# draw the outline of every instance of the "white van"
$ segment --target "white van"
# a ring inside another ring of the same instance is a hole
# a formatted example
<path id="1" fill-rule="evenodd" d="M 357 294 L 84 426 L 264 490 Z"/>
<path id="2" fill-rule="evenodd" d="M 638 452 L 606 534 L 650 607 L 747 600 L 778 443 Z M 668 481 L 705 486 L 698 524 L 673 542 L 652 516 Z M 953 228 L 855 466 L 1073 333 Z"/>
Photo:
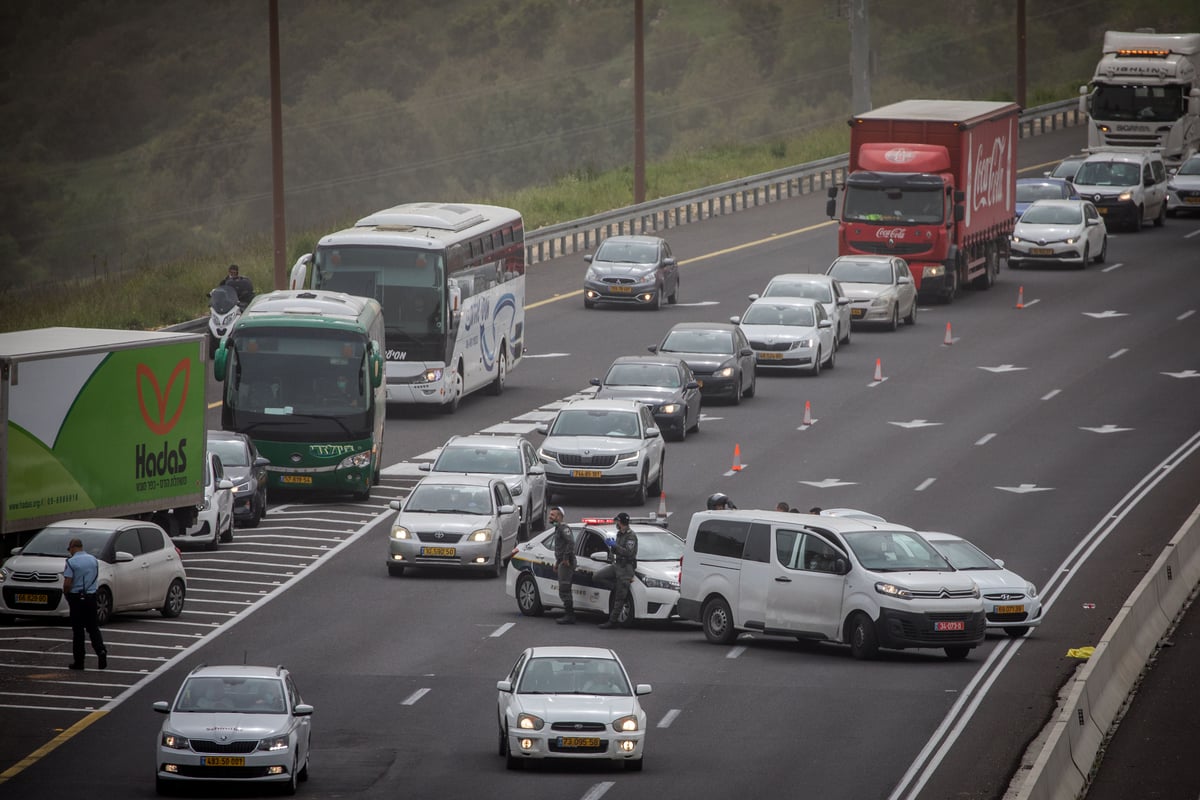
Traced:
<path id="1" fill-rule="evenodd" d="M 985 639 L 986 621 L 979 588 L 968 573 L 957 571 L 913 529 L 885 522 L 853 518 L 740 509 L 697 513 L 692 517 L 681 565 L 679 615 L 702 623 L 708 641 L 728 645 L 743 631 L 848 643 L 855 658 L 872 658 L 879 648 L 942 648 L 950 659 L 962 659 Z"/>

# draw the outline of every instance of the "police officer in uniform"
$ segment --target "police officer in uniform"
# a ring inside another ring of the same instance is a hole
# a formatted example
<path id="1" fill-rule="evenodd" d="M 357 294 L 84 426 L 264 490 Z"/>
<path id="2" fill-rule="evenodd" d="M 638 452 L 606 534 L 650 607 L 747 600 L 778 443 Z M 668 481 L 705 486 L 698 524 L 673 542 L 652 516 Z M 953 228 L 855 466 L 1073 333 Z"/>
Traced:
<path id="1" fill-rule="evenodd" d="M 711 495 L 706 502 L 706 506 L 708 510 L 728 510 L 737 508 L 726 494 L 718 492 Z"/>
<path id="2" fill-rule="evenodd" d="M 68 544 L 68 555 L 63 574 L 63 588 L 68 604 L 73 636 L 73 662 L 68 666 L 73 670 L 83 670 L 85 654 L 85 631 L 89 637 L 98 660 L 98 669 L 107 669 L 107 650 L 97 621 L 98 560 L 84 549 L 80 538 L 72 538 Z"/>
<path id="3" fill-rule="evenodd" d="M 555 530 L 554 549 L 559 596 L 564 608 L 564 615 L 555 621 L 559 624 L 575 624 L 572 589 L 573 574 L 577 564 L 575 550 L 575 540 L 572 530 L 563 522 L 565 513 L 561 506 L 554 506 L 549 512 L 549 520 Z"/>
<path id="4" fill-rule="evenodd" d="M 638 543 L 637 537 L 630 527 L 630 517 L 628 513 L 622 512 L 615 516 L 618 532 L 616 542 L 611 549 L 610 556 L 614 562 L 614 587 L 612 591 L 610 618 L 598 627 L 606 629 L 616 627 L 621 608 L 630 596 L 631 584 L 636 574 Z"/>

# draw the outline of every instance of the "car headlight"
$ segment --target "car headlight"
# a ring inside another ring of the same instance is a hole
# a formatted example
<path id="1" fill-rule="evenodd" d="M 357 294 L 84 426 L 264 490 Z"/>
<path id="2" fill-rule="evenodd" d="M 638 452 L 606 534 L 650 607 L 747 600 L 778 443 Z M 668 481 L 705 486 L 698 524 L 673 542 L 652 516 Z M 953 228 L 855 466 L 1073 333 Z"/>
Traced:
<path id="1" fill-rule="evenodd" d="M 1071 237 L 1063 240 L 1065 244 L 1070 245 L 1075 244 L 1078 239 L 1077 237 Z"/>
<path id="2" fill-rule="evenodd" d="M 517 727 L 522 730 L 541 730 L 545 723 L 542 719 L 534 715 L 526 713 L 520 713 L 517 719 Z"/>
<path id="3" fill-rule="evenodd" d="M 681 409 L 681 405 L 677 403 L 669 403 L 659 407 L 659 412 L 666 414 L 675 414 Z"/>
<path id="4" fill-rule="evenodd" d="M 875 589 L 878 593 L 904 600 L 910 600 L 914 598 L 911 590 L 905 587 L 895 584 L 881 581 L 875 583 Z"/>
<path id="5" fill-rule="evenodd" d="M 943 276 L 945 272 L 945 265 L 927 265 L 923 267 L 922 277 L 927 278 L 931 278 Z M 1013 240 L 1015 241 L 1019 241 L 1014 235 Z"/>
<path id="6" fill-rule="evenodd" d="M 250 491 L 251 487 L 249 479 L 237 484 L 232 488 L 232 493 L 237 494 L 242 493 Z"/>
<path id="7" fill-rule="evenodd" d="M 890 301 L 887 297 L 881 295 L 872 299 L 870 304 L 871 308 L 884 308 L 889 305 Z"/>
<path id="8" fill-rule="evenodd" d="M 9 572 L 7 568 L 0 568 L 0 584 L 8 577 Z"/>
<path id="9" fill-rule="evenodd" d="M 197 510 L 202 512 L 208 510 L 211 506 L 211 497 L 206 496 L 202 502 L 197 506 Z"/>
<path id="10" fill-rule="evenodd" d="M 511 495 L 515 497 L 523 495 L 524 488 L 521 482 L 516 482 L 508 485 Z"/>
<path id="11" fill-rule="evenodd" d="M 801 339 L 792 343 L 791 347 L 788 349 L 807 349 L 813 347 L 814 343 L 812 339 Z"/>
<path id="12" fill-rule="evenodd" d="M 633 452 L 621 453 L 617 455 L 617 462 L 636 462 L 640 454 L 636 451 Z"/>
<path id="13" fill-rule="evenodd" d="M 405 527 L 398 525 L 393 525 L 390 535 L 392 539 L 403 540 L 407 540 L 412 538 L 412 533 Z"/>
<path id="14" fill-rule="evenodd" d="M 475 530 L 467 537 L 467 541 L 472 542 L 488 542 L 492 540 L 493 536 L 493 531 L 489 528 Z"/>
<path id="15" fill-rule="evenodd" d="M 536 452 L 541 460 L 547 462 L 556 461 L 558 457 L 558 453 L 547 448 L 543 447 Z"/>
<path id="16" fill-rule="evenodd" d="M 655 588 L 679 591 L 679 583 L 675 581 L 655 577 L 643 576 L 639 576 L 643 584 L 648 588 Z"/>
<path id="17" fill-rule="evenodd" d="M 171 749 L 185 750 L 190 749 L 190 743 L 188 738 L 172 733 L 163 731 L 161 738 L 161 742 L 162 746 Z"/>
<path id="18" fill-rule="evenodd" d="M 272 752 L 289 749 L 289 736 L 285 733 L 284 735 L 269 737 L 261 740 L 257 749 L 260 751 Z"/>
<path id="19" fill-rule="evenodd" d="M 1120 202 L 1127 202 L 1132 200 L 1132 191 L 1126 191 L 1117 196 L 1117 200 Z"/>
<path id="20" fill-rule="evenodd" d="M 585 280 L 594 281 L 598 281 L 599 277 L 597 273 L 590 267 L 585 271 Z"/>
<path id="21" fill-rule="evenodd" d="M 734 373 L 734 366 L 727 366 L 714 372 L 714 377 L 726 378 L 731 377 Z"/>
<path id="22" fill-rule="evenodd" d="M 369 466 L 371 462 L 371 451 L 364 451 L 344 458 L 338 465 L 338 469 L 357 468 L 364 468 Z"/>
<path id="23" fill-rule="evenodd" d="M 615 732 L 622 733 L 636 732 L 639 728 L 638 721 L 636 715 L 630 715 L 619 718 L 612 723 L 612 727 Z"/>
<path id="24" fill-rule="evenodd" d="M 1038 598 L 1037 590 L 1034 584 L 1030 583 L 1026 583 L 1026 593 L 1029 598 L 1034 599 Z"/>
<path id="25" fill-rule="evenodd" d="M 425 371 L 422 376 L 422 380 L 427 383 L 436 382 L 442 379 L 444 372 L 443 368 L 432 368 Z"/>
<path id="26" fill-rule="evenodd" d="M 1015 235 L 1013 235 L 1010 240 L 1014 243 L 1018 243 L 1018 244 L 1022 242 L 1022 239 Z"/>

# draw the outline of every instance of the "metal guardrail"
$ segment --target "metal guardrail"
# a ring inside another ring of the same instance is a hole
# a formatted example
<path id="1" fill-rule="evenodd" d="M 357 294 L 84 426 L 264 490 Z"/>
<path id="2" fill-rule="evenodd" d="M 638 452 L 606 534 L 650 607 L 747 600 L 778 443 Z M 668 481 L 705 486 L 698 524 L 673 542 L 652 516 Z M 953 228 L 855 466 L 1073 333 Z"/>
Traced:
<path id="1" fill-rule="evenodd" d="M 844 182 L 849 154 L 842 154 L 638 204 L 571 221 L 543 227 L 526 235 L 526 262 L 532 264 L 594 247 L 609 236 L 625 234 L 647 234 L 714 217 L 732 213 L 822 190 Z M 1078 108 L 1078 97 L 1028 109 L 1019 116 L 1019 137 L 1026 138 L 1081 124 L 1083 117 Z"/>

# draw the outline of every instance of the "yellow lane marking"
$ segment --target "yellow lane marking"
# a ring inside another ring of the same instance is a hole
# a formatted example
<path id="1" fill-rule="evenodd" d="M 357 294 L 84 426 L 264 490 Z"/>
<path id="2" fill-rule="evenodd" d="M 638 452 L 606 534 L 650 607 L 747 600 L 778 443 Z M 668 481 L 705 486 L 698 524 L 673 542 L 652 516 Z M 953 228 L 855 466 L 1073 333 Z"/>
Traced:
<path id="1" fill-rule="evenodd" d="M 94 711 L 70 727 L 11 767 L 0 774 L 0 785 L 12 778 L 41 759 L 107 714 L 107 711 Z"/>

